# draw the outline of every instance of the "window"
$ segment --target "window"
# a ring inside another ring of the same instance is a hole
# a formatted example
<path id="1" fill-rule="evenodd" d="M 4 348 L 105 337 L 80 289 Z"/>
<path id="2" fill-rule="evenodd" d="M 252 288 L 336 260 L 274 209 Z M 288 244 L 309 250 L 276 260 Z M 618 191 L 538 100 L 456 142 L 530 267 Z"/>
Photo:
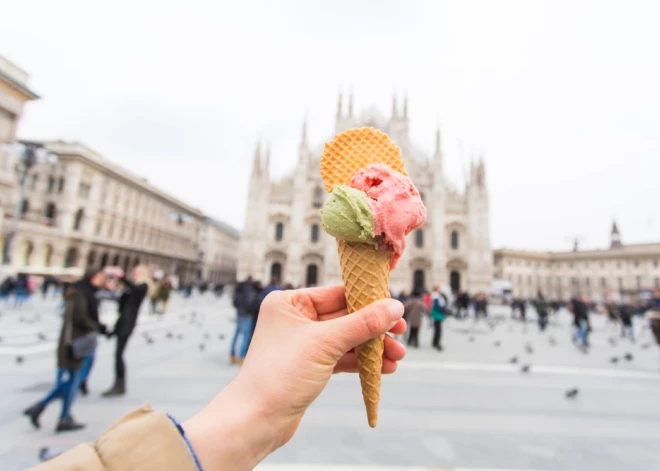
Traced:
<path id="1" fill-rule="evenodd" d="M 638 290 L 641 289 L 642 282 L 641 280 L 641 276 L 636 276 L 636 286 Z"/>
<path id="2" fill-rule="evenodd" d="M 63 193 L 65 186 L 65 181 L 64 177 L 60 177 L 58 183 L 58 193 Z"/>
<path id="3" fill-rule="evenodd" d="M 80 183 L 78 195 L 81 198 L 88 198 L 91 190 L 91 185 L 87 183 L 81 182 L 83 183 Z"/>
<path id="4" fill-rule="evenodd" d="M 605 277 L 601 277 L 601 285 L 603 288 L 607 287 L 606 277 L 605 279 Z"/>
<path id="5" fill-rule="evenodd" d="M 590 280 L 589 278 L 585 278 L 585 285 L 586 287 L 590 287 Z"/>
<path id="6" fill-rule="evenodd" d="M 54 177 L 53 176 L 49 176 L 48 181 L 47 191 L 48 193 L 52 193 L 54 191 L 56 182 Z"/>
<path id="7" fill-rule="evenodd" d="M 618 261 L 616 265 L 617 268 L 621 268 L 621 263 Z"/>
<path id="8" fill-rule="evenodd" d="M 25 215 L 26 215 L 30 208 L 29 200 L 24 198 L 21 204 L 21 211 L 20 213 L 21 217 Z"/>
<path id="9" fill-rule="evenodd" d="M 602 260 L 600 263 L 600 268 L 604 268 L 604 263 Z"/>
<path id="10" fill-rule="evenodd" d="M 639 261 L 635 260 L 634 263 L 635 268 L 639 267 Z"/>
<path id="11" fill-rule="evenodd" d="M 314 243 L 318 242 L 319 238 L 319 225 L 314 223 L 311 227 L 311 231 L 310 238 L 312 243 Z"/>
<path id="12" fill-rule="evenodd" d="M 275 240 L 278 241 L 282 241 L 283 237 L 283 230 L 284 228 L 283 223 L 279 222 L 275 224 Z"/>
<path id="13" fill-rule="evenodd" d="M 49 202 L 46 207 L 45 216 L 47 220 L 47 224 L 50 225 L 54 225 L 57 214 L 57 211 L 56 206 L 53 202 Z"/>
<path id="14" fill-rule="evenodd" d="M 618 279 L 618 286 L 619 290 L 623 290 L 623 280 L 620 276 Z"/>
<path id="15" fill-rule="evenodd" d="M 318 209 L 322 208 L 323 202 L 323 189 L 319 186 L 318 186 L 313 190 L 312 201 L 312 207 Z"/>
<path id="16" fill-rule="evenodd" d="M 451 234 L 450 238 L 451 240 L 451 248 L 454 249 L 458 249 L 459 245 L 459 239 L 458 232 L 456 231 L 452 231 Z"/>
<path id="17" fill-rule="evenodd" d="M 82 208 L 77 211 L 75 215 L 74 222 L 73 231 L 77 231 L 81 229 L 82 222 L 84 215 L 84 211 Z"/>
<path id="18" fill-rule="evenodd" d="M 28 175 L 26 179 L 26 188 L 30 190 L 35 190 L 37 183 L 38 179 L 38 175 Z"/>
<path id="19" fill-rule="evenodd" d="M 422 248 L 424 244 L 424 234 L 422 229 L 417 229 L 415 232 L 415 246 L 418 248 Z"/>

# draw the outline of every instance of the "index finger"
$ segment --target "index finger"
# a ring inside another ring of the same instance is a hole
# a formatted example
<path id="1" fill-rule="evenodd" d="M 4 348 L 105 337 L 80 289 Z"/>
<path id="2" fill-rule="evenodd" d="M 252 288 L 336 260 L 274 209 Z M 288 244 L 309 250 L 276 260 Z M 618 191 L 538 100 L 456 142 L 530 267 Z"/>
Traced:
<path id="1" fill-rule="evenodd" d="M 301 289 L 296 291 L 296 294 L 307 296 L 312 303 L 318 315 L 321 315 L 335 312 L 346 308 L 345 290 L 343 285 L 337 285 L 336 286 L 309 288 Z"/>

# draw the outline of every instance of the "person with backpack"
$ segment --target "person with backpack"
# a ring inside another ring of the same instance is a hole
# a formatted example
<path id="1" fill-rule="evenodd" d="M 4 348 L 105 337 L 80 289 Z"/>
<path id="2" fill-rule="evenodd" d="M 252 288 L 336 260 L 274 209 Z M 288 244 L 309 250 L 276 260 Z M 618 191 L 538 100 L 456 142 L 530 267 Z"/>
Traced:
<path id="1" fill-rule="evenodd" d="M 236 328 L 230 350 L 230 364 L 241 364 L 247 353 L 256 320 L 254 313 L 255 306 L 258 306 L 258 298 L 259 294 L 256 288 L 252 277 L 248 276 L 246 280 L 238 284 L 235 288 L 233 296 L 233 304 L 237 311 L 237 315 Z M 241 339 L 241 346 L 237 351 L 239 336 Z"/>
<path id="2" fill-rule="evenodd" d="M 444 350 L 441 344 L 442 332 L 442 324 L 446 317 L 447 307 L 447 297 L 440 290 L 438 286 L 435 286 L 431 296 L 432 300 L 431 317 L 433 321 L 434 332 L 432 345 L 436 350 L 440 351 Z"/>

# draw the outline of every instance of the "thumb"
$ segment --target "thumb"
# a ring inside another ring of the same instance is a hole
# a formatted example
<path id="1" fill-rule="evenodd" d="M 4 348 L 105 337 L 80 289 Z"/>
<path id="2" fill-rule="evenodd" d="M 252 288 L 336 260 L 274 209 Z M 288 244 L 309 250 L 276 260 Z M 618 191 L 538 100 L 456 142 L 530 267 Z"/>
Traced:
<path id="1" fill-rule="evenodd" d="M 325 322 L 318 323 L 317 326 L 323 330 L 321 335 L 342 349 L 342 354 L 351 349 L 369 340 L 387 332 L 397 321 L 403 317 L 404 308 L 401 302 L 391 299 L 384 299 L 375 302 L 351 314 Z"/>

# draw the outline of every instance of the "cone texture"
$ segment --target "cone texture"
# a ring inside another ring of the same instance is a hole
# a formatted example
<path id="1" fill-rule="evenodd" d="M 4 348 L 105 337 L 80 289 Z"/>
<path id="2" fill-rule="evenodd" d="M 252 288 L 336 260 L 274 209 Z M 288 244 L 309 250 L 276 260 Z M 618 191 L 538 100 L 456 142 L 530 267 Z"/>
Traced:
<path id="1" fill-rule="evenodd" d="M 348 312 L 352 313 L 378 300 L 389 297 L 390 254 L 368 244 L 348 242 L 341 240 L 337 240 L 340 263 L 345 290 Z M 363 396 L 367 412 L 369 425 L 374 428 L 377 424 L 383 359 L 384 341 L 384 335 L 356 347 L 356 353 Z"/>
<path id="2" fill-rule="evenodd" d="M 353 128 L 336 135 L 332 142 L 326 143 L 320 162 L 321 174 L 326 190 L 331 193 L 334 186 L 340 184 L 348 184 L 357 171 L 375 163 L 383 163 L 402 174 L 406 175 L 400 149 L 390 140 L 388 135 L 376 129 L 368 127 Z"/>

